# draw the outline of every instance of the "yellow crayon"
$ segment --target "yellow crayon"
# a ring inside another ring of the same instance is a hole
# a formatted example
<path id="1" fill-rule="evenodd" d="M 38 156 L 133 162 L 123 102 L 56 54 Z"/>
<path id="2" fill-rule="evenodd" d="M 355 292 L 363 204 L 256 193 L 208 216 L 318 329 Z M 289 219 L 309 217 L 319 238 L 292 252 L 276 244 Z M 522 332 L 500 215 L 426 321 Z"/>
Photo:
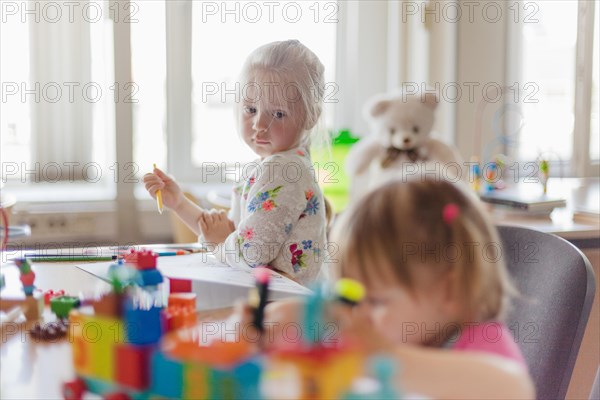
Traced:
<path id="1" fill-rule="evenodd" d="M 163 206 L 162 195 L 161 190 L 157 190 L 156 195 L 157 205 L 159 213 L 162 214 L 163 210 Z M 157 168 L 156 164 L 153 164 L 153 168 L 156 169 L 158 169 Z"/>

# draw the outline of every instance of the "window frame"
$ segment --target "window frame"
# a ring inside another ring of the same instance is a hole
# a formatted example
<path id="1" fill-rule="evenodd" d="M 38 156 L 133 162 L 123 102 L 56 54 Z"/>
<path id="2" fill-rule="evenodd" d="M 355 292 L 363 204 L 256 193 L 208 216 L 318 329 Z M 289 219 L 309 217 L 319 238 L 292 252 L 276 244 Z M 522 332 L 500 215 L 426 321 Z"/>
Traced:
<path id="1" fill-rule="evenodd" d="M 573 146 L 570 160 L 549 159 L 550 176 L 559 177 L 598 177 L 600 173 L 600 161 L 590 159 L 589 148 L 591 136 L 590 124 L 592 96 L 593 48 L 594 31 L 595 15 L 594 11 L 595 1 L 578 0 L 576 53 L 573 62 L 575 66 L 574 122 L 573 131 Z M 523 26 L 523 19 L 515 23 L 509 19 L 506 25 L 507 45 L 505 53 L 506 77 L 506 83 L 522 82 L 520 70 L 521 56 L 521 30 Z M 530 175 L 528 162 L 521 160 L 517 170 L 521 179 Z M 513 116 L 506 115 L 504 119 L 504 125 L 514 126 Z M 505 147 L 504 152 L 514 157 L 514 153 Z M 522 4 L 525 0 L 519 0 Z M 520 108 L 520 104 L 516 105 Z"/>

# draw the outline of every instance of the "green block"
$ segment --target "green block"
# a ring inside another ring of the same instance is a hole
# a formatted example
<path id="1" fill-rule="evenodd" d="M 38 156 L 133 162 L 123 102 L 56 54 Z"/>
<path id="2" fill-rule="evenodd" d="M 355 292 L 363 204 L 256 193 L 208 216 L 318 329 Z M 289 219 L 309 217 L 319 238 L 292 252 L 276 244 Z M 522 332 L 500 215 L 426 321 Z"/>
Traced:
<path id="1" fill-rule="evenodd" d="M 71 310 L 80 306 L 80 302 L 79 298 L 70 296 L 61 296 L 50 299 L 50 307 L 52 312 L 57 315 L 58 318 L 67 318 Z"/>

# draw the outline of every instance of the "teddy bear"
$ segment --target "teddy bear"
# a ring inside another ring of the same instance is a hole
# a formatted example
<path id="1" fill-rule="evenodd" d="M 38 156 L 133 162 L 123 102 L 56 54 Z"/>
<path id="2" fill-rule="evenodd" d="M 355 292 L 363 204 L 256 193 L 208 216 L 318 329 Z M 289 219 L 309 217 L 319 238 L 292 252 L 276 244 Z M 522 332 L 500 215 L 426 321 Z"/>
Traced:
<path id="1" fill-rule="evenodd" d="M 347 157 L 346 170 L 351 180 L 350 198 L 354 200 L 389 179 L 416 179 L 434 174 L 438 178 L 448 179 L 452 181 L 465 180 L 464 163 L 457 149 L 431 137 L 438 100 L 434 93 L 408 95 L 403 93 L 376 95 L 366 103 L 363 112 L 365 118 L 370 124 L 371 132 L 352 147 Z"/>

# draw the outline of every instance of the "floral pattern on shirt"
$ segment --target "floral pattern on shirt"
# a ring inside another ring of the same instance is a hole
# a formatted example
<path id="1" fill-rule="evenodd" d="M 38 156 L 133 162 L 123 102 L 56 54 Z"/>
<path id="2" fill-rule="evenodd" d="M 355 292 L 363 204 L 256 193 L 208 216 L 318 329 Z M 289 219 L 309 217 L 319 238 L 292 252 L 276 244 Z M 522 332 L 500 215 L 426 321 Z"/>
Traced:
<path id="1" fill-rule="evenodd" d="M 327 249 L 321 247 L 321 243 L 326 243 L 326 222 L 323 206 L 323 196 L 318 184 L 308 151 L 296 148 L 264 158 L 253 167 L 239 184 L 241 190 L 236 187 L 230 214 L 237 228 L 219 248 L 220 255 L 229 265 L 253 268 L 259 265 L 270 265 L 275 269 L 283 272 L 298 282 L 305 285 L 315 281 L 322 271 L 323 256 L 318 254 Z M 288 164 L 301 169 L 301 174 L 298 180 L 291 184 L 285 173 Z M 266 169 L 269 173 L 261 173 Z M 229 252 L 235 248 L 235 252 Z"/>
<path id="2" fill-rule="evenodd" d="M 296 273 L 302 269 L 307 267 L 305 261 L 306 255 L 303 251 L 298 244 L 294 243 L 289 246 L 289 248 L 291 255 L 291 262 L 293 270 Z"/>
<path id="3" fill-rule="evenodd" d="M 301 218 L 302 218 L 308 215 L 316 215 L 319 209 L 320 204 L 317 195 L 316 197 L 314 193 L 312 190 L 309 190 L 305 191 L 305 197 L 307 201 L 306 207 L 300 217 Z"/>
<path id="4" fill-rule="evenodd" d="M 254 212 L 259 210 L 270 211 L 277 207 L 277 203 L 275 202 L 278 192 L 284 187 L 281 185 L 273 189 L 263 192 L 258 193 L 248 204 L 247 208 L 249 212 Z"/>
<path id="5" fill-rule="evenodd" d="M 245 182 L 246 183 L 239 186 L 240 188 L 240 195 L 242 192 L 242 188 L 243 190 L 243 198 L 246 200 L 248 198 L 248 194 L 250 189 L 255 182 L 255 178 L 256 177 L 252 176 Z"/>
<path id="6" fill-rule="evenodd" d="M 239 234 L 237 238 L 238 250 L 240 256 L 244 257 L 243 250 L 248 248 L 250 245 L 249 241 L 251 241 L 254 236 L 254 228 L 250 227 L 242 230 Z"/>

